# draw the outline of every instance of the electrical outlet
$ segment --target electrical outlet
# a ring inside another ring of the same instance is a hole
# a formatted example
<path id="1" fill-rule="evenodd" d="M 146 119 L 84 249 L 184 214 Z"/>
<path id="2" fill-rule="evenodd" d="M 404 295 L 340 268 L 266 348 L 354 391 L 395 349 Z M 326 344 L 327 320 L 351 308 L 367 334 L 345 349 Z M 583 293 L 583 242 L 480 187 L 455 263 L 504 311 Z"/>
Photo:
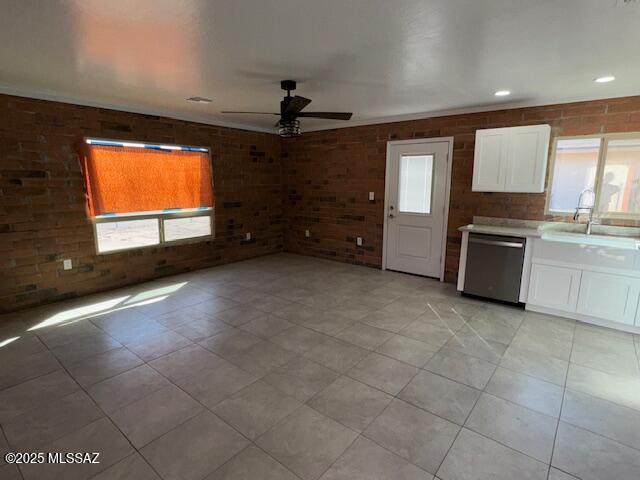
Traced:
<path id="1" fill-rule="evenodd" d="M 375 196 L 374 192 L 369 192 L 369 201 L 373 201 L 375 200 Z"/>
<path id="2" fill-rule="evenodd" d="M 72 268 L 72 260 L 70 259 L 67 259 L 63 260 L 63 266 L 64 270 L 71 270 Z"/>
<path id="3" fill-rule="evenodd" d="M 305 230 L 305 237 L 308 238 L 310 237 L 310 232 L 307 228 L 307 230 Z"/>
<path id="4" fill-rule="evenodd" d="M 251 240 L 251 233 L 249 232 L 247 232 L 245 236 L 245 237 L 247 241 L 250 240 Z"/>
<path id="5" fill-rule="evenodd" d="M 363 245 L 363 241 L 362 237 L 357 237 L 356 242 L 357 246 L 361 246 Z"/>

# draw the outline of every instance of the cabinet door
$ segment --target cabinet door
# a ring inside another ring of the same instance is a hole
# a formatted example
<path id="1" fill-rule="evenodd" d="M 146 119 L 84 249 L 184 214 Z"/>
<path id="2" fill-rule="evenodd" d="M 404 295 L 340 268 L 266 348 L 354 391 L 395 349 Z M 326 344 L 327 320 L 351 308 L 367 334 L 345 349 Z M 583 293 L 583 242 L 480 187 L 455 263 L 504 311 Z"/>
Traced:
<path id="1" fill-rule="evenodd" d="M 478 130 L 476 133 L 473 174 L 472 191 L 478 191 L 497 192 L 504 191 L 506 175 L 506 159 L 508 151 L 508 129 L 504 128 L 496 129 Z"/>
<path id="2" fill-rule="evenodd" d="M 581 271 L 575 269 L 560 267 L 538 264 L 532 264 L 528 296 L 528 303 L 549 308 L 570 312 L 575 312 L 577 304 L 580 283 Z"/>
<path id="3" fill-rule="evenodd" d="M 635 278 L 588 271 L 583 271 L 582 276 L 577 309 L 578 313 L 617 322 L 633 325 L 635 321 L 636 312 L 640 290 L 640 280 Z"/>
<path id="4" fill-rule="evenodd" d="M 550 125 L 535 125 L 531 126 L 509 128 L 509 141 L 506 170 L 505 192 L 524 192 L 539 193 L 544 191 L 550 134 Z"/>

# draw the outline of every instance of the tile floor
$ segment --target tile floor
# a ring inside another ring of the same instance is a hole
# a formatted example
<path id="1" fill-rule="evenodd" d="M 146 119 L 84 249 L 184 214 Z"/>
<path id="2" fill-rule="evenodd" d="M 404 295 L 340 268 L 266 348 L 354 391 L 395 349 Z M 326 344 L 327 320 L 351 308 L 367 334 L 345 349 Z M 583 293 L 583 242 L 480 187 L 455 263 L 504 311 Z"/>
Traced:
<path id="1" fill-rule="evenodd" d="M 281 253 L 4 316 L 0 322 L 0 452 L 100 452 L 100 464 L 68 465 L 9 465 L 0 459 L 0 479 L 59 479 L 314 480 L 416 480 L 527 479 L 638 480 L 640 474 L 640 337 L 459 297 L 452 286 L 411 276 Z"/>

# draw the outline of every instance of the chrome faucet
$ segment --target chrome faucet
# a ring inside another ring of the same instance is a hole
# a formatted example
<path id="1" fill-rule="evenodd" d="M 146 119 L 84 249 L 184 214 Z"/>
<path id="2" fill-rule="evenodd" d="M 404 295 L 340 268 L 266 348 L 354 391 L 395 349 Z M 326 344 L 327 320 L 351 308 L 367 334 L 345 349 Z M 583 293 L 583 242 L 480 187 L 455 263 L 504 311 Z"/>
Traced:
<path id="1" fill-rule="evenodd" d="M 593 223 L 593 213 L 595 201 L 595 193 L 592 189 L 588 188 L 581 192 L 575 212 L 573 217 L 574 221 L 578 220 L 580 215 L 585 212 L 588 212 L 588 219 L 585 233 L 590 236 L 591 232 Z M 582 197 L 586 194 L 590 194 L 590 202 L 584 202 Z"/>

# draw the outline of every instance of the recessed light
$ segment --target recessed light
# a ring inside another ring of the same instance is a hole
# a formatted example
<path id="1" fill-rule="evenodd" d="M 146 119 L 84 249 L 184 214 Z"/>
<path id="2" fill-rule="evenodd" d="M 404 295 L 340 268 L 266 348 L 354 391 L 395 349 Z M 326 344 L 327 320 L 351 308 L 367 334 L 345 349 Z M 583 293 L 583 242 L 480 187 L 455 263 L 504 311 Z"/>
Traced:
<path id="1" fill-rule="evenodd" d="M 509 90 L 497 90 L 494 95 L 498 97 L 507 96 L 511 94 L 511 91 Z"/>
<path id="2" fill-rule="evenodd" d="M 197 103 L 212 103 L 212 100 L 208 98 L 204 97 L 197 96 L 193 96 L 186 99 L 187 101 Z"/>
<path id="3" fill-rule="evenodd" d="M 611 82 L 615 80 L 615 76 L 609 75 L 608 76 L 604 76 L 596 78 L 594 81 L 597 83 L 606 83 Z"/>

